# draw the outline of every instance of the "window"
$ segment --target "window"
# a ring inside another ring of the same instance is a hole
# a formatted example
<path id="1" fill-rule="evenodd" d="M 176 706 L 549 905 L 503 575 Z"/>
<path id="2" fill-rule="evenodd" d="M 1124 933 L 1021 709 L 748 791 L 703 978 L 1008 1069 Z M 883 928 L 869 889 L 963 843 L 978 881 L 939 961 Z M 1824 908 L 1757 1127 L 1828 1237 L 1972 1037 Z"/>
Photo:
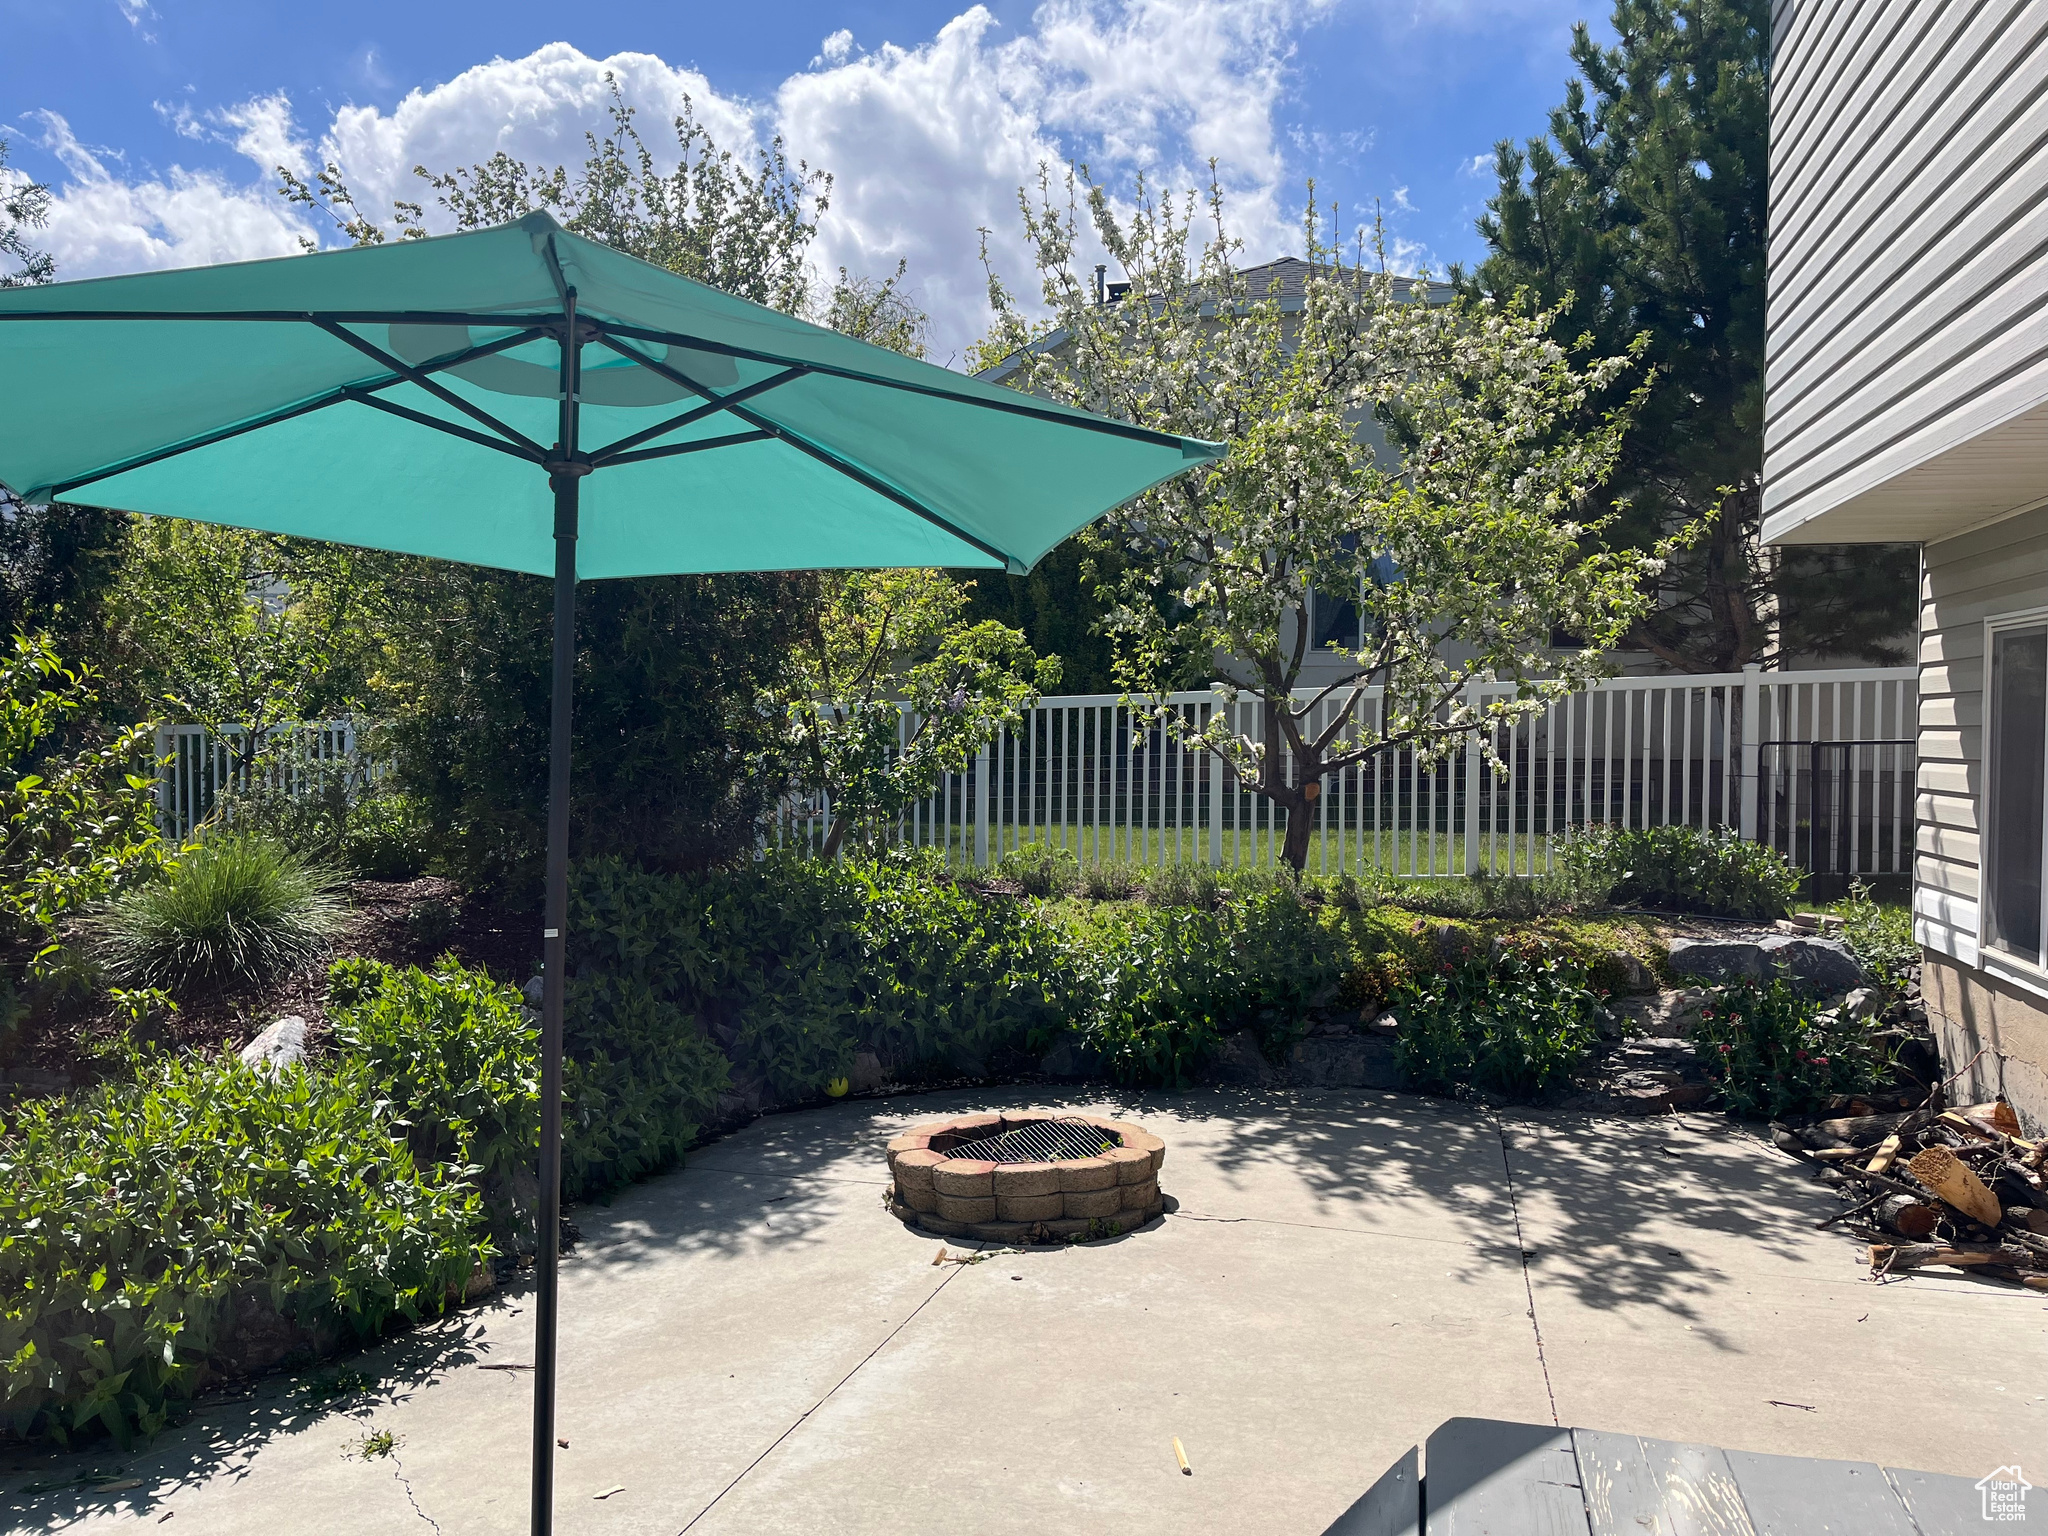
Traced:
<path id="1" fill-rule="evenodd" d="M 2035 618 L 2024 621 L 1994 621 L 1989 631 L 1988 731 L 1986 804 L 1980 832 L 1986 859 L 1984 941 L 1989 947 L 2038 966 L 2044 962 L 2044 830 L 2048 830 L 2048 773 L 2048 620 Z"/>

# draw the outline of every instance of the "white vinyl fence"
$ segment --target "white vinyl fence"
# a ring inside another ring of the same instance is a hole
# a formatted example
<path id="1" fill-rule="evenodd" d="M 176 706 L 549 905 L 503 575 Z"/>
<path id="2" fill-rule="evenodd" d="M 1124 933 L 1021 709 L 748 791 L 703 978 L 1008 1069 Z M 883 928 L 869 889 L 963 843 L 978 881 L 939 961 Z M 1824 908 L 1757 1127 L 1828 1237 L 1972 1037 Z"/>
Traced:
<path id="1" fill-rule="evenodd" d="M 1397 876 L 1532 875 L 1551 870 L 1560 838 L 1585 825 L 1730 827 L 1777 848 L 1802 867 L 1839 878 L 1907 873 L 1913 848 L 1913 743 L 1918 711 L 1914 668 L 1616 678 L 1500 730 L 1497 773 L 1472 745 L 1434 768 L 1419 768 L 1411 752 L 1390 752 L 1327 778 L 1313 814 L 1308 867 L 1327 874 L 1373 866 Z M 1285 834 L 1285 811 L 1237 787 L 1216 758 L 1183 749 L 1165 730 L 1134 731 L 1133 712 L 1115 696 L 1050 697 L 900 820 L 897 837 L 984 866 L 1029 843 L 1070 849 L 1084 862 L 1270 864 Z M 771 842 L 819 847 L 830 824 L 830 806 L 815 795 L 785 802 L 769 834 Z M 1234 730 L 1261 739 L 1259 707 L 1198 690 L 1168 701 L 1194 729 L 1229 709 Z M 1368 725 L 1379 704 L 1376 690 L 1360 704 Z"/>
<path id="2" fill-rule="evenodd" d="M 165 836 L 181 843 L 212 814 L 221 797 L 249 791 L 253 783 L 298 797 L 317 795 L 338 784 L 351 793 L 374 772 L 354 722 L 345 720 L 276 728 L 252 749 L 247 729 L 236 727 L 215 734 L 197 724 L 162 724 L 156 729 L 158 823 Z"/>
<path id="3" fill-rule="evenodd" d="M 1375 867 L 1395 876 L 1534 875 L 1553 869 L 1560 838 L 1588 825 L 1733 827 L 1829 880 L 1908 873 L 1912 860 L 1917 694 L 1913 667 L 1617 678 L 1563 700 L 1499 733 L 1500 773 L 1471 745 L 1435 768 L 1419 768 L 1410 752 L 1390 752 L 1325 779 L 1309 842 L 1309 869 L 1326 874 Z M 896 837 L 981 866 L 1034 842 L 1072 850 L 1083 862 L 1271 864 L 1285 835 L 1285 812 L 1234 785 L 1218 760 L 1183 748 L 1161 729 L 1135 734 L 1132 710 L 1114 695 L 1050 697 L 901 819 Z M 187 837 L 229 788 L 247 786 L 246 738 L 238 731 L 217 739 L 193 724 L 158 728 L 160 818 L 167 836 Z M 277 732 L 261 758 L 268 783 L 296 795 L 340 782 L 351 791 L 374 774 L 354 722 L 332 721 Z M 763 835 L 776 845 L 820 847 L 830 826 L 830 805 L 814 795 L 784 800 Z M 1261 738 L 1259 707 L 1201 691 L 1174 695 L 1170 703 L 1194 729 L 1229 709 L 1237 732 Z M 1370 725 L 1377 692 L 1360 705 Z"/>

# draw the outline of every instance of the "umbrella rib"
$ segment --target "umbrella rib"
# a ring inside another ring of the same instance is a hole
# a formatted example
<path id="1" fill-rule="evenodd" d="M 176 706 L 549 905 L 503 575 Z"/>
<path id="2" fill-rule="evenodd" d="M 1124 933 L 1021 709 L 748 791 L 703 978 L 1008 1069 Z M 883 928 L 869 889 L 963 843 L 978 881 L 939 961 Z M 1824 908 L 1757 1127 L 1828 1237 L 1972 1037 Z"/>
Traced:
<path id="1" fill-rule="evenodd" d="M 622 451 L 662 436 L 725 410 L 731 405 L 757 396 L 803 375 L 808 370 L 801 366 L 794 366 L 781 373 L 724 396 L 709 394 L 707 403 L 656 425 L 622 438 L 593 452 L 589 460 L 595 468 L 615 461 Z"/>
<path id="2" fill-rule="evenodd" d="M 758 429 L 752 431 L 657 448 L 619 454 L 597 461 L 596 467 L 611 467 L 773 439 L 774 434 Z"/>
<path id="3" fill-rule="evenodd" d="M 345 391 L 345 397 L 354 402 L 420 425 L 469 441 L 530 463 L 541 463 L 545 456 L 537 447 L 529 450 L 491 436 L 377 397 L 365 390 L 352 387 Z"/>
<path id="4" fill-rule="evenodd" d="M 757 428 L 897 504 L 935 526 L 1001 562 L 1005 570 L 1016 563 L 1014 557 L 965 530 L 914 497 L 778 423 L 751 410 L 728 402 L 723 408 Z M 670 365 L 648 357 L 614 340 L 610 335 L 600 334 L 599 339 L 605 346 L 684 387 L 709 397 L 709 390 Z"/>
<path id="5" fill-rule="evenodd" d="M 395 378 L 372 385 L 345 386 L 283 409 L 211 433 L 80 476 L 31 489 L 31 493 L 43 492 L 54 498 L 81 486 L 160 462 L 349 400 L 374 406 L 381 403 L 364 397 L 368 391 L 390 387 L 403 380 Z M 516 345 L 538 332 L 530 331 L 471 348 L 428 366 L 434 369 L 448 367 Z M 477 440 L 497 449 L 506 446 L 476 434 Z M 451 425 L 422 417 L 428 424 L 444 427 Z"/>
<path id="6" fill-rule="evenodd" d="M 355 334 L 339 323 L 315 317 L 313 323 L 326 333 L 350 345 L 409 381 L 500 434 L 503 438 L 526 450 L 537 460 L 546 455 L 539 444 L 448 389 L 421 370 L 395 357 Z"/>
<path id="7" fill-rule="evenodd" d="M 934 386 L 918 384 L 812 361 L 803 365 L 812 372 L 892 390 L 947 400 L 957 404 L 1021 416 L 1154 445 L 1185 448 L 1185 440 L 1179 436 L 1087 414 L 1069 414 L 1045 405 L 1036 405 L 1021 397 L 1014 400 L 987 400 Z M 680 334 L 602 321 L 592 322 L 605 332 L 637 340 L 656 341 L 746 360 L 791 365 L 795 359 Z"/>

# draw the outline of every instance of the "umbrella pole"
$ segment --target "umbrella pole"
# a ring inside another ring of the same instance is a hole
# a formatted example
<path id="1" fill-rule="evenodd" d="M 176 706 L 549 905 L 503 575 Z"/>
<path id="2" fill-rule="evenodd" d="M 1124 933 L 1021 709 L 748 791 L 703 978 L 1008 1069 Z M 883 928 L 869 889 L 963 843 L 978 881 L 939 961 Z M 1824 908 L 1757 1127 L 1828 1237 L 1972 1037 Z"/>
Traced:
<path id="1" fill-rule="evenodd" d="M 572 698 L 575 639 L 576 548 L 580 475 L 555 476 L 557 564 L 555 573 L 550 762 L 545 895 L 536 1274 L 537 1278 L 531 1525 L 533 1536 L 547 1536 L 552 1527 L 558 1300 L 557 1274 L 561 1203 L 561 1121 Z"/>
<path id="2" fill-rule="evenodd" d="M 558 1314 L 558 1275 L 561 1199 L 561 1124 L 566 966 L 567 889 L 578 522 L 581 479 L 591 468 L 578 458 L 580 361 L 575 289 L 564 293 L 565 324 L 562 347 L 560 421 L 556 456 L 548 465 L 554 498 L 556 561 L 554 585 L 549 786 L 546 854 L 536 1270 L 537 1284 L 530 1528 L 533 1536 L 550 1536 L 552 1525 Z"/>

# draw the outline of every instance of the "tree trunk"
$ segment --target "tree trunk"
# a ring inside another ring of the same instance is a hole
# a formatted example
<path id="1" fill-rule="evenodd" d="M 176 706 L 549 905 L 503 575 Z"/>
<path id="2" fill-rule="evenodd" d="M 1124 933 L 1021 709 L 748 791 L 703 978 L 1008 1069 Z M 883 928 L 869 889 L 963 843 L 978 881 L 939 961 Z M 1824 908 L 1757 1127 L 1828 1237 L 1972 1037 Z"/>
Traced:
<path id="1" fill-rule="evenodd" d="M 1286 808 L 1287 822 L 1281 857 L 1297 874 L 1304 873 L 1310 838 L 1314 828 L 1315 810 L 1322 788 L 1322 763 L 1313 752 L 1297 752 L 1295 756 L 1296 782 L 1291 786 L 1277 783 L 1269 791 L 1276 803 Z"/>

